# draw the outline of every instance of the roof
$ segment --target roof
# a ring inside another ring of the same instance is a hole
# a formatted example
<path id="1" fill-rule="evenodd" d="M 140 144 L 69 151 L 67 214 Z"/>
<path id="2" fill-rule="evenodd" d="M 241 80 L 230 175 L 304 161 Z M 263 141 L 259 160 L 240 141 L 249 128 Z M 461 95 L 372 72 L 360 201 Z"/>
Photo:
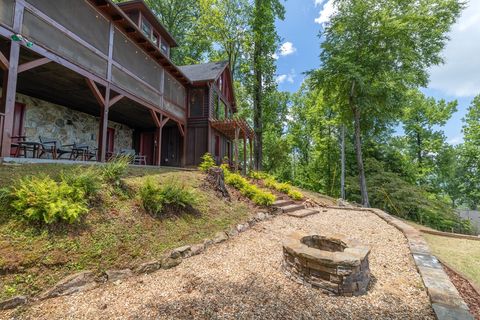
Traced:
<path id="1" fill-rule="evenodd" d="M 220 132 L 224 135 L 231 140 L 238 138 L 245 139 L 249 138 L 252 139 L 255 137 L 255 132 L 245 120 L 240 118 L 234 117 L 236 118 L 232 118 L 220 120 L 216 119 L 211 121 L 212 127 Z M 238 135 L 237 137 L 236 130 L 237 129 Z"/>
<path id="2" fill-rule="evenodd" d="M 165 38 L 171 47 L 177 47 L 178 45 L 175 39 L 163 25 L 159 20 L 154 12 L 150 8 L 143 0 L 131 0 L 125 2 L 117 3 L 118 6 L 124 10 L 138 9 L 141 10 L 142 14 L 146 16 L 150 23 L 154 24 L 153 27 L 162 33 L 163 38 Z"/>
<path id="3" fill-rule="evenodd" d="M 223 61 L 219 62 L 213 62 L 202 64 L 191 65 L 183 66 L 179 66 L 179 69 L 193 82 L 209 81 L 216 80 L 219 76 L 225 69 L 228 65 L 228 61 Z"/>

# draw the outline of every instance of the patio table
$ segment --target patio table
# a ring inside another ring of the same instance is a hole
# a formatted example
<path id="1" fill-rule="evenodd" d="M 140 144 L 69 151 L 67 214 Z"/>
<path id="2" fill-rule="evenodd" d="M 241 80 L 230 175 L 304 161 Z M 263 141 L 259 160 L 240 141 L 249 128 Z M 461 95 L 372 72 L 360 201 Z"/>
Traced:
<path id="1" fill-rule="evenodd" d="M 27 150 L 31 150 L 32 152 L 32 158 L 39 158 L 39 154 L 41 149 L 42 149 L 42 143 L 38 142 L 30 141 L 21 141 L 17 143 L 19 147 L 24 149 L 24 156 L 26 159 L 27 155 Z"/>

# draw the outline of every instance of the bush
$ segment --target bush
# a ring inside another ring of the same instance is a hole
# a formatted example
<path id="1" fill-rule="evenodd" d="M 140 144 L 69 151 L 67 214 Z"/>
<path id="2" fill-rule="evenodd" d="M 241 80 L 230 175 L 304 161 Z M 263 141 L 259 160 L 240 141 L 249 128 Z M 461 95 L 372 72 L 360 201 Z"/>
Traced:
<path id="1" fill-rule="evenodd" d="M 127 156 L 118 156 L 111 161 L 105 164 L 102 168 L 102 176 L 105 182 L 114 184 L 118 185 L 120 183 L 120 179 L 125 175 L 129 165 L 131 162 L 131 158 Z"/>
<path id="2" fill-rule="evenodd" d="M 215 162 L 211 154 L 210 153 L 206 153 L 201 157 L 202 161 L 200 165 L 199 164 L 199 169 L 204 172 L 205 172 L 212 167 L 216 166 L 215 165 Z"/>
<path id="3" fill-rule="evenodd" d="M 274 195 L 269 192 L 262 190 L 255 185 L 249 183 L 247 179 L 236 173 L 232 173 L 228 170 L 228 166 L 223 166 L 222 164 L 221 168 L 223 169 L 225 177 L 225 183 L 239 190 L 242 195 L 252 200 L 256 204 L 262 206 L 269 206 L 273 204 L 276 199 Z"/>
<path id="4" fill-rule="evenodd" d="M 144 209 L 151 214 L 159 216 L 169 209 L 176 211 L 188 209 L 192 209 L 196 205 L 197 200 L 193 192 L 184 185 L 174 182 L 169 182 L 164 185 L 159 185 L 151 179 L 147 179 L 140 190 L 140 196 Z"/>
<path id="5" fill-rule="evenodd" d="M 29 221 L 50 224 L 59 221 L 65 221 L 69 223 L 73 223 L 79 219 L 81 215 L 88 212 L 88 208 L 84 190 L 78 186 L 70 185 L 65 181 L 58 183 L 46 175 L 37 177 L 27 177 L 20 180 L 11 190 L 11 206 L 20 216 Z"/>
<path id="6" fill-rule="evenodd" d="M 273 189 L 282 193 L 286 194 L 291 198 L 294 200 L 302 200 L 304 197 L 302 193 L 296 190 L 294 190 L 292 186 L 288 183 L 280 183 L 276 181 L 273 177 L 271 177 L 264 180 L 264 183 L 267 188 Z"/>
<path id="7" fill-rule="evenodd" d="M 91 167 L 85 168 L 82 167 L 75 170 L 62 171 L 60 175 L 62 181 L 73 187 L 78 188 L 84 191 L 85 195 L 89 199 L 96 196 L 102 188 L 103 181 L 101 172 L 96 168 Z"/>
<path id="8" fill-rule="evenodd" d="M 260 171 L 250 171 L 249 176 L 251 178 L 256 180 L 260 180 L 272 178 L 272 176 L 264 172 Z"/>

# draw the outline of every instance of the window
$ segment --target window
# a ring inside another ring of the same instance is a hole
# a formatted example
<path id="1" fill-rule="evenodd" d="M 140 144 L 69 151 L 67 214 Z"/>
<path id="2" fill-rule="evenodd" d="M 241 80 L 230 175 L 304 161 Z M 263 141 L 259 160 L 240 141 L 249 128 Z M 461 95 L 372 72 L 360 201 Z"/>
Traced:
<path id="1" fill-rule="evenodd" d="M 157 47 L 159 46 L 159 38 L 158 34 L 156 34 L 154 33 L 152 37 L 152 40 Z"/>
<path id="2" fill-rule="evenodd" d="M 145 36 L 146 36 L 150 39 L 151 38 L 152 28 L 150 24 L 144 19 L 142 19 L 141 25 L 141 29 Z"/>
<path id="3" fill-rule="evenodd" d="M 167 56 L 169 56 L 170 50 L 168 43 L 162 38 L 161 40 L 161 44 L 160 48 L 163 53 Z"/>
<path id="4" fill-rule="evenodd" d="M 220 157 L 220 137 L 217 135 L 215 135 L 215 155 L 216 157 Z"/>
<path id="5" fill-rule="evenodd" d="M 195 89 L 191 91 L 190 104 L 190 117 L 199 117 L 203 116 L 203 97 L 204 91 L 201 89 Z"/>

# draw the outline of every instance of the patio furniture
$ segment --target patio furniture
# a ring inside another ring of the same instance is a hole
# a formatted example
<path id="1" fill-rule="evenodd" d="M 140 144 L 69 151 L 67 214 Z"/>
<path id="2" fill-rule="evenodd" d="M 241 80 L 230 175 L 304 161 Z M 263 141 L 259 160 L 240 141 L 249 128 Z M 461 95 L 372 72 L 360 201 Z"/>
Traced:
<path id="1" fill-rule="evenodd" d="M 17 155 L 15 156 L 20 156 L 20 152 L 23 152 L 23 156 L 27 159 L 27 152 L 30 151 L 32 152 L 32 158 L 40 158 L 41 155 L 42 145 L 40 142 L 28 141 L 19 141 L 18 144 Z"/>
<path id="2" fill-rule="evenodd" d="M 59 156 L 59 152 L 58 148 L 59 144 L 58 140 L 51 138 L 47 138 L 40 136 L 39 135 L 39 140 L 42 146 L 42 148 L 41 152 L 37 158 L 41 158 L 44 154 L 51 154 L 52 158 L 53 159 L 57 159 Z"/>
<path id="3" fill-rule="evenodd" d="M 123 156 L 127 156 L 131 157 L 132 161 L 132 164 L 137 165 L 146 165 L 146 156 L 141 154 L 137 154 L 135 150 L 133 149 L 123 149 L 120 151 L 120 155 Z"/>

